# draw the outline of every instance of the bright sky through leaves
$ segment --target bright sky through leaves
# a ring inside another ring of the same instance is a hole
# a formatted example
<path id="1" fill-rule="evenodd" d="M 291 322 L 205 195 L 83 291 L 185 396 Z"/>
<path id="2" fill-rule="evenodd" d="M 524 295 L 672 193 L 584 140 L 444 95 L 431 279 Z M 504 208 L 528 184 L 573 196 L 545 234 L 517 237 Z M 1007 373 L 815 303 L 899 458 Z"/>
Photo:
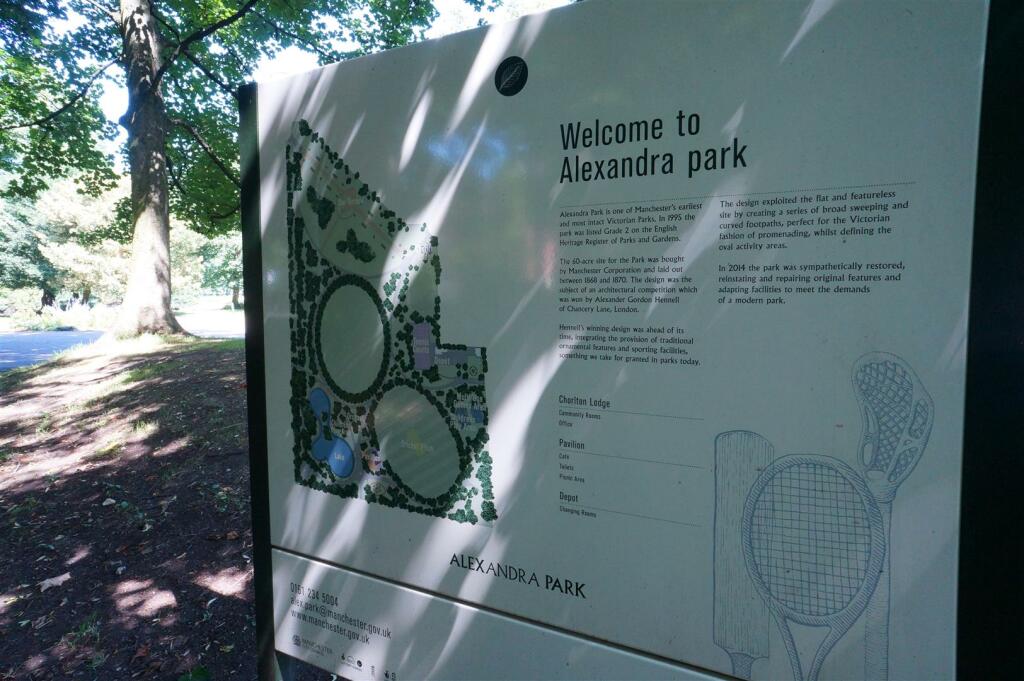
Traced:
<path id="1" fill-rule="evenodd" d="M 476 27 L 481 19 L 490 24 L 503 23 L 527 14 L 543 11 L 568 4 L 568 0 L 505 0 L 504 5 L 492 12 L 476 12 L 461 0 L 434 0 L 440 16 L 426 34 L 428 38 L 436 38 Z M 316 57 L 311 53 L 292 46 L 280 52 L 275 58 L 261 61 L 252 79 L 259 83 L 318 68 Z M 104 82 L 100 105 L 108 119 L 115 121 L 127 110 L 127 90 L 109 82 Z M 53 26 L 59 33 L 74 28 L 82 18 L 72 14 L 67 21 L 53 22 Z M 108 151 L 116 154 L 125 140 L 125 131 L 119 128 L 121 134 Z M 117 78 L 117 82 L 124 82 L 124 78 Z"/>

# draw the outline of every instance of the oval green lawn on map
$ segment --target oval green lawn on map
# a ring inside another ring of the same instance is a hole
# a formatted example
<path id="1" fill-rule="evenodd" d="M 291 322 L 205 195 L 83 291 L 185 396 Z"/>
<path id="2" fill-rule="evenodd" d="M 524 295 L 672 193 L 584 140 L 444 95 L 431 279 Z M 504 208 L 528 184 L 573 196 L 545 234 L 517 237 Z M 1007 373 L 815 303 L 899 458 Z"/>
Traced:
<path id="1" fill-rule="evenodd" d="M 385 357 L 386 342 L 384 324 L 376 304 L 368 291 L 355 284 L 343 284 L 332 291 L 320 310 L 318 324 L 319 343 L 322 367 L 327 374 L 332 387 L 350 395 L 360 393 L 370 388 L 380 375 Z"/>
<path id="2" fill-rule="evenodd" d="M 401 385 L 389 390 L 374 409 L 374 425 L 382 454 L 394 473 L 411 490 L 429 499 L 436 498 L 449 490 L 460 474 L 460 462 L 458 448 L 445 419 L 427 398 L 412 388 Z"/>

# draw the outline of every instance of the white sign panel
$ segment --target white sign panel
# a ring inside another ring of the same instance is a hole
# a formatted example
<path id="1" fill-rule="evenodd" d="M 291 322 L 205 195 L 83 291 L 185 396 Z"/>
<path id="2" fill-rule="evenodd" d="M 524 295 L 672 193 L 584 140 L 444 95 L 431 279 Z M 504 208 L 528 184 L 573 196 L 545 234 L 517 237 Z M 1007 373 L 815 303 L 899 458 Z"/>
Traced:
<path id="1" fill-rule="evenodd" d="M 280 651 L 353 678 L 730 675 L 746 678 L 948 678 L 954 674 L 960 479 L 967 308 L 985 8 L 982 2 L 593 2 L 265 83 L 258 90 L 268 451 L 276 645 Z"/>

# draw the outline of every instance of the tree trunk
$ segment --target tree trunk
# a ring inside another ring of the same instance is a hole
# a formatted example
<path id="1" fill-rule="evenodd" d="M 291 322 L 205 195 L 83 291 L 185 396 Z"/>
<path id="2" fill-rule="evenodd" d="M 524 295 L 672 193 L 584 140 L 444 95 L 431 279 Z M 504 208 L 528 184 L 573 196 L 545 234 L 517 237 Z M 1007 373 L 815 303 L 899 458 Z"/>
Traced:
<path id="1" fill-rule="evenodd" d="M 169 235 L 168 181 L 166 163 L 166 146 L 167 122 L 160 88 L 151 85 L 161 64 L 158 31 L 149 0 L 121 0 L 120 7 L 129 103 L 127 111 L 120 121 L 127 131 L 133 219 L 132 266 L 116 332 L 120 335 L 132 336 L 144 333 L 184 333 L 171 310 L 171 277 Z"/>
<path id="2" fill-rule="evenodd" d="M 241 308 L 241 304 L 239 299 L 240 291 L 240 287 L 237 283 L 232 286 L 232 307 L 237 310 Z"/>

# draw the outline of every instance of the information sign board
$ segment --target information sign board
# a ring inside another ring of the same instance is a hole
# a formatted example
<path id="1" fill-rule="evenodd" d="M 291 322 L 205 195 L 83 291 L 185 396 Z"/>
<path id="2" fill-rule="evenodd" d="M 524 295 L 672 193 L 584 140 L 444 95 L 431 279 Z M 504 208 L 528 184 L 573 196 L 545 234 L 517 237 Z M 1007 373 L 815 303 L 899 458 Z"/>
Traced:
<path id="1" fill-rule="evenodd" d="M 250 405 L 257 405 L 254 470 L 263 572 L 257 575 L 276 651 L 350 678 L 531 677 L 949 678 L 956 670 L 959 539 L 968 326 L 986 3 L 594 2 L 327 67 L 243 92 L 249 140 L 246 198 L 250 362 Z"/>

